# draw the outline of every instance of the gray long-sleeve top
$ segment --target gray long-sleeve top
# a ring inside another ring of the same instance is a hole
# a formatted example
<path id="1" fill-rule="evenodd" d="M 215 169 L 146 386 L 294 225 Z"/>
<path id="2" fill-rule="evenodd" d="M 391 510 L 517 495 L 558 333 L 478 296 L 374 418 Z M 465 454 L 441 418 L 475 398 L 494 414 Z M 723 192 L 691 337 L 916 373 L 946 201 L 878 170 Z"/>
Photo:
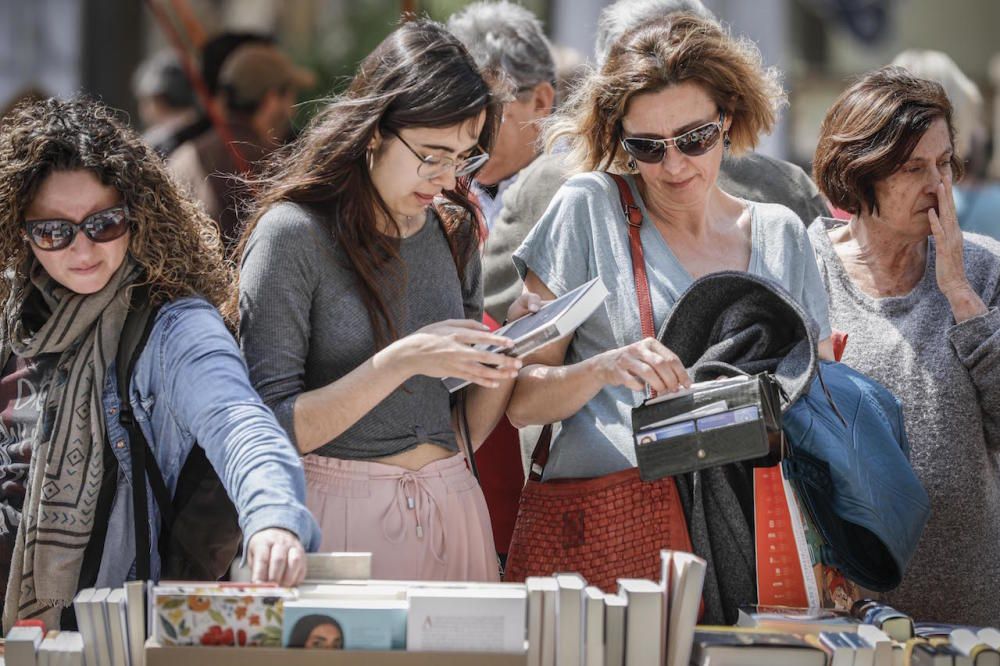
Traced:
<path id="1" fill-rule="evenodd" d="M 848 276 L 826 233 L 844 222 L 821 217 L 809 230 L 829 296 L 832 327 L 850 334 L 842 361 L 885 385 L 902 400 L 913 466 L 931 498 L 931 515 L 915 555 L 900 587 L 885 596 L 890 604 L 920 620 L 995 626 L 1000 622 L 1000 597 L 993 588 L 1000 577 L 1000 472 L 997 454 L 1000 444 L 1000 243 L 984 236 L 965 234 L 964 250 L 966 272 L 972 286 L 989 308 L 987 313 L 956 325 L 949 303 L 936 284 L 934 239 L 930 238 L 924 276 L 908 295 L 877 299 L 862 292 Z"/>
<path id="2" fill-rule="evenodd" d="M 375 337 L 358 284 L 359 279 L 330 231 L 330 220 L 318 211 L 287 202 L 267 210 L 251 235 L 243 256 L 240 283 L 240 341 L 254 386 L 295 443 L 294 404 L 301 393 L 328 385 L 350 372 L 377 352 Z M 440 220 L 429 211 L 423 228 L 399 242 L 400 273 L 383 273 L 391 312 L 401 337 L 430 324 L 448 319 L 482 319 L 481 266 L 478 251 L 470 260 L 461 283 Z M 370 459 L 398 453 L 428 441 L 455 451 L 459 450 L 451 424 L 450 395 L 441 380 L 417 374 L 405 382 L 338 437 L 313 452 L 319 455 L 348 459 Z"/>

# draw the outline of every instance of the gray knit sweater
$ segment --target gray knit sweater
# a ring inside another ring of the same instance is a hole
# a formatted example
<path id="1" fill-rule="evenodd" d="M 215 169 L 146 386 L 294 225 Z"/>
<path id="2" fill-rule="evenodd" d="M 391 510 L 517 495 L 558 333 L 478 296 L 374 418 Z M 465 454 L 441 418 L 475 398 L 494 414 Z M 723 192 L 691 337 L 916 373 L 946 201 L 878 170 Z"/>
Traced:
<path id="1" fill-rule="evenodd" d="M 985 314 L 956 325 L 948 301 L 938 289 L 935 274 L 935 244 L 931 237 L 924 277 L 908 295 L 876 299 L 860 291 L 849 278 L 826 233 L 844 222 L 823 218 L 809 231 L 830 296 L 830 315 L 833 328 L 850 334 L 842 361 L 885 385 L 902 400 L 913 466 L 931 498 L 931 515 L 916 553 L 898 589 L 885 596 L 890 604 L 920 620 L 997 626 L 1000 622 L 1000 596 L 994 587 L 1000 579 L 1000 474 L 997 453 L 1000 442 L 1000 300 L 1000 242 L 971 233 L 965 236 L 965 262 L 968 279 L 990 310 Z"/>

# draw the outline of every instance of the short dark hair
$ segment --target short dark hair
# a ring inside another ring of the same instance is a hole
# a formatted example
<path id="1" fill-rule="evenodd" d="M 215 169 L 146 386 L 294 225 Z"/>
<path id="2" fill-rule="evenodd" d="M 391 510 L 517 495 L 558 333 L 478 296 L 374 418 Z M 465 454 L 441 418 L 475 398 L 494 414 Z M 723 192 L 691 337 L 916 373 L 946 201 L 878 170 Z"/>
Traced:
<path id="1" fill-rule="evenodd" d="M 859 214 L 865 208 L 876 214 L 878 210 L 874 184 L 895 172 L 908 158 L 924 134 L 935 120 L 944 118 L 954 147 L 955 130 L 952 120 L 952 107 L 942 86 L 935 82 L 917 77 L 901 67 L 887 66 L 865 74 L 839 97 L 828 111 L 822 123 L 813 165 L 813 177 L 819 188 L 834 206 L 853 214 Z M 954 180 L 959 180 L 964 172 L 962 161 L 953 150 L 951 164 Z"/>

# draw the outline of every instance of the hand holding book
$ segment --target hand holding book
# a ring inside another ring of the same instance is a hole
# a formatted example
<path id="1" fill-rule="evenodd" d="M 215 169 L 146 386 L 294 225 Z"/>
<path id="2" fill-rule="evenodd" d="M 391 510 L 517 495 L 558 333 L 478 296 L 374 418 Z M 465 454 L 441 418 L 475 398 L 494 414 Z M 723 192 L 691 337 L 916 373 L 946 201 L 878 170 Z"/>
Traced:
<path id="1" fill-rule="evenodd" d="M 502 352 L 513 345 L 513 341 L 505 336 L 490 333 L 485 325 L 471 320 L 456 320 L 438 322 L 425 327 L 393 343 L 376 357 L 384 360 L 388 367 L 396 367 L 408 378 L 415 375 L 424 375 L 437 378 L 458 377 L 468 382 L 491 388 L 497 387 L 501 381 L 515 378 L 522 362 Z"/>

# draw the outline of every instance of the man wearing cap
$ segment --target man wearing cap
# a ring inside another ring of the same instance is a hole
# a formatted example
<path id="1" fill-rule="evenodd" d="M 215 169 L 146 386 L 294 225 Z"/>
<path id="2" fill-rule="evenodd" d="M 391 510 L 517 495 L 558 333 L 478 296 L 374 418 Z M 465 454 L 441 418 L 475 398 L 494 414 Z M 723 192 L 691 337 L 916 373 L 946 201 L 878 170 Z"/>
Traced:
<path id="1" fill-rule="evenodd" d="M 240 177 L 256 174 L 265 157 L 287 140 L 290 134 L 293 108 L 298 92 L 316 84 L 313 72 L 295 66 L 287 56 L 273 45 L 253 43 L 240 46 L 224 61 L 219 77 L 219 91 L 216 98 L 227 121 L 227 133 L 215 128 L 177 148 L 170 158 L 168 165 L 171 171 L 205 207 L 218 224 L 228 252 L 239 237 L 240 201 L 248 196 Z"/>

